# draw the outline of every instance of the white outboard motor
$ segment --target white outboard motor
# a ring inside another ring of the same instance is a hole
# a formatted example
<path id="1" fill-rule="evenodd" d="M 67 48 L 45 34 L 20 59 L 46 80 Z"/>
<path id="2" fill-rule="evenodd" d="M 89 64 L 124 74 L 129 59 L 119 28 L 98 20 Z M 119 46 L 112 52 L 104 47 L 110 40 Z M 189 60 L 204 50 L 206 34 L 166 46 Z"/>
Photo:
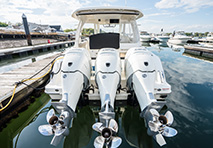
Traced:
<path id="1" fill-rule="evenodd" d="M 120 61 L 119 52 L 116 50 L 112 48 L 105 48 L 100 50 L 97 56 L 96 63 L 96 69 L 95 80 L 99 90 L 101 102 L 101 111 L 99 114 L 100 122 L 98 122 L 93 125 L 93 129 L 101 134 L 101 135 L 96 138 L 94 142 L 94 146 L 97 148 L 102 148 L 105 144 L 109 147 L 114 147 L 114 148 L 118 147 L 121 143 L 122 141 L 120 137 L 113 136 L 118 132 L 118 127 L 117 123 L 114 119 L 115 115 L 114 110 L 114 104 L 117 90 L 120 86 L 121 78 L 121 65 Z"/>
<path id="2" fill-rule="evenodd" d="M 87 89 L 89 85 L 89 81 L 91 72 L 91 60 L 90 56 L 89 51 L 83 48 L 73 48 L 66 53 L 64 58 L 61 70 L 62 88 L 62 98 L 61 102 L 65 102 L 73 111 L 75 111 L 80 95 L 82 91 L 83 90 Z"/>
<path id="3" fill-rule="evenodd" d="M 45 92 L 49 94 L 53 94 L 52 96 L 55 98 L 59 98 L 61 95 L 60 101 L 52 101 L 51 104 L 60 115 L 61 116 L 57 117 L 53 108 L 48 113 L 46 118 L 47 118 L 48 125 L 43 125 L 39 126 L 39 132 L 46 136 L 54 135 L 53 140 L 52 138 L 51 144 L 56 146 L 63 138 L 69 134 L 69 129 L 71 120 L 75 117 L 75 111 L 78 101 L 83 90 L 86 90 L 89 86 L 89 81 L 91 69 L 91 65 L 90 56 L 88 50 L 81 48 L 72 48 L 66 52 L 64 56 L 63 61 L 58 61 L 59 64 L 54 65 L 53 70 L 55 74 L 46 88 Z M 57 89 L 57 93 L 53 93 Z"/>
<path id="4" fill-rule="evenodd" d="M 120 61 L 119 52 L 116 50 L 112 48 L 103 48 L 105 49 L 101 49 L 98 53 L 96 61 L 96 69 L 95 80 L 98 87 L 100 93 L 101 103 L 101 107 L 103 107 L 105 103 L 106 94 L 107 95 L 109 95 L 110 100 L 110 104 L 113 109 L 114 107 L 114 102 L 117 90 L 120 85 L 121 79 L 121 65 Z"/>
<path id="5" fill-rule="evenodd" d="M 126 55 L 125 60 L 125 67 L 127 82 L 127 88 L 135 93 L 141 110 L 141 114 L 145 119 L 145 120 L 148 125 L 148 134 L 152 135 L 161 146 L 166 144 L 166 143 L 162 135 L 169 137 L 175 136 L 177 133 L 177 131 L 169 126 L 173 123 L 173 116 L 169 110 L 165 115 L 159 115 L 156 107 L 162 106 L 155 97 L 161 96 L 159 97 L 164 97 L 171 92 L 171 87 L 166 81 L 164 71 L 160 59 L 150 51 L 143 47 L 138 47 L 129 49 Z"/>

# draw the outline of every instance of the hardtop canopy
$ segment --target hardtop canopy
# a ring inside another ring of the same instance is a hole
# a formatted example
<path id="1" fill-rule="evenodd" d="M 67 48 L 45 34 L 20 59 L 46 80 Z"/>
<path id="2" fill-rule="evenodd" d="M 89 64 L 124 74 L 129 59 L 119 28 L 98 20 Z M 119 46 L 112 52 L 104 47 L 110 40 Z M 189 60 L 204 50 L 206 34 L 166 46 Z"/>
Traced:
<path id="1" fill-rule="evenodd" d="M 125 7 L 89 7 L 87 8 L 83 8 L 77 9 L 77 10 L 73 12 L 72 17 L 79 20 L 83 20 L 88 23 L 95 23 L 97 22 L 102 23 L 100 22 L 106 23 L 107 20 L 108 22 L 108 19 L 112 19 L 112 18 L 116 19 L 129 20 L 136 20 L 142 17 L 143 15 L 143 13 L 136 9 Z"/>

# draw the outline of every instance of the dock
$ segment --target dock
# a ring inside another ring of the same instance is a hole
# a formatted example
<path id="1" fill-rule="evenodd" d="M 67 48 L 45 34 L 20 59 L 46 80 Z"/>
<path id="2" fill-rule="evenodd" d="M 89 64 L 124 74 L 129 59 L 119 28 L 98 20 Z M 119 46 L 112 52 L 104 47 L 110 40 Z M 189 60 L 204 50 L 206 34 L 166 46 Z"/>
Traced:
<path id="1" fill-rule="evenodd" d="M 33 92 L 34 88 L 40 87 L 41 85 L 49 79 L 49 75 L 45 73 L 49 71 L 51 64 L 49 64 L 54 58 L 58 56 L 59 55 L 56 55 L 49 57 L 39 61 L 34 62 L 28 65 L 26 65 L 22 67 L 2 74 L 0 74 L 0 80 L 1 78 L 0 85 L 0 109 L 4 110 L 0 111 L 0 117 L 4 116 L 6 114 L 12 110 L 14 110 L 17 106 L 25 101 L 26 97 L 30 95 Z M 26 79 L 30 79 L 28 78 L 38 78 L 40 79 L 27 81 L 23 84 L 18 85 L 15 91 L 14 96 L 11 103 L 10 102 L 9 106 L 4 109 L 3 108 L 6 106 L 11 99 L 16 84 L 22 80 Z M 46 76 L 42 77 L 40 77 L 44 75 Z"/>
<path id="2" fill-rule="evenodd" d="M 61 42 L 45 44 L 32 46 L 21 47 L 15 48 L 1 49 L 0 52 L 0 61 L 7 59 L 12 59 L 14 57 L 20 56 L 19 57 L 35 54 L 40 52 L 44 52 L 57 49 L 61 48 L 70 47 L 74 45 L 74 41 L 64 41 L 66 42 Z"/>
<path id="3" fill-rule="evenodd" d="M 183 52 L 187 53 L 199 56 L 202 56 L 208 58 L 213 58 L 213 47 L 196 46 L 194 45 L 184 45 L 185 51 Z"/>
<path id="4" fill-rule="evenodd" d="M 8 31 L 0 30 L 0 40 L 4 40 L 7 39 L 11 40 L 12 39 L 26 39 L 26 35 L 24 31 Z M 68 35 L 66 34 L 50 33 L 45 33 L 31 32 L 31 38 L 33 39 L 38 38 L 42 38 L 57 39 L 61 40 L 68 39 Z"/>

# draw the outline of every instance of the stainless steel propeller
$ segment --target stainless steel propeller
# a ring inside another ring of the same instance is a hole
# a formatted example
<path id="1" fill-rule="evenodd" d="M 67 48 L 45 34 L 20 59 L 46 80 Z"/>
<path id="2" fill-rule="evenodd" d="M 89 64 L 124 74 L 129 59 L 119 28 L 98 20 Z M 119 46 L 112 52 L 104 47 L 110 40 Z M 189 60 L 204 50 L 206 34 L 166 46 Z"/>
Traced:
<path id="1" fill-rule="evenodd" d="M 52 138 L 51 144 L 56 146 L 60 142 L 63 137 L 68 135 L 69 134 L 69 130 L 66 124 L 64 124 L 64 120 L 69 117 L 69 113 L 66 111 L 62 112 L 60 116 L 61 117 L 57 117 L 55 113 L 54 109 L 52 109 L 47 113 L 46 118 L 46 119 L 49 124 L 46 125 L 42 125 L 38 127 L 39 132 L 43 135 L 45 136 L 49 136 L 54 135 L 53 140 Z"/>
<path id="2" fill-rule="evenodd" d="M 116 148 L 121 144 L 122 140 L 120 137 L 115 136 L 115 135 L 118 131 L 118 126 L 117 122 L 113 119 L 110 119 L 108 124 L 106 125 L 109 125 L 105 127 L 102 122 L 98 122 L 94 124 L 93 124 L 92 128 L 96 131 L 101 134 L 101 135 L 96 138 L 94 142 L 94 144 L 95 148 L 102 148 L 104 145 L 106 143 L 108 147 L 112 148 Z"/>
<path id="3" fill-rule="evenodd" d="M 177 130 L 174 130 L 176 129 L 170 127 L 174 120 L 174 118 L 171 112 L 169 111 L 166 112 L 165 115 L 160 115 L 157 110 L 153 109 L 150 109 L 149 112 L 150 112 L 152 116 L 152 120 L 148 121 L 148 125 L 149 129 L 151 132 L 154 138 L 159 145 L 162 146 L 166 144 L 166 142 L 163 136 L 168 137 L 172 137 L 176 135 L 177 134 Z"/>

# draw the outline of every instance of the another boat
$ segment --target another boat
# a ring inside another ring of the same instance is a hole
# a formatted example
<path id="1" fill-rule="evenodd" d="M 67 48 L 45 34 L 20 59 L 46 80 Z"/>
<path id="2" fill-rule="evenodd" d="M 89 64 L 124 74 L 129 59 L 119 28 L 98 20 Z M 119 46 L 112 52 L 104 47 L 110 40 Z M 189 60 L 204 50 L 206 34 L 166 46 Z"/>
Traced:
<path id="1" fill-rule="evenodd" d="M 142 31 L 140 34 L 140 41 L 145 42 L 149 42 L 151 40 L 151 36 L 145 31 Z"/>
<path id="2" fill-rule="evenodd" d="M 99 115 L 99 121 L 93 124 L 92 128 L 100 134 L 94 141 L 95 148 L 101 148 L 105 146 L 115 148 L 119 146 L 122 142 L 121 138 L 116 136 L 118 129 L 118 125 L 115 119 L 114 104 L 119 95 L 123 97 L 133 98 L 138 100 L 141 110 L 141 117 L 145 118 L 148 134 L 154 137 L 161 146 L 167 143 L 162 136 L 171 137 L 176 135 L 177 131 L 170 127 L 173 121 L 173 114 L 169 111 L 164 115 L 159 115 L 158 111 L 165 105 L 165 98 L 171 91 L 171 87 L 166 81 L 165 76 L 160 59 L 150 51 L 141 46 L 139 33 L 136 20 L 144 15 L 137 9 L 121 7 L 91 7 L 76 10 L 71 16 L 79 20 L 79 24 L 76 34 L 75 46 L 69 49 L 60 57 L 53 62 L 53 67 L 49 84 L 45 87 L 45 92 L 50 95 L 53 108 L 47 113 L 47 122 L 50 124 L 38 126 L 40 133 L 46 136 L 54 135 L 51 145 L 57 145 L 63 138 L 69 134 L 69 129 L 72 125 L 72 121 L 75 116 L 76 107 L 78 102 L 95 95 L 99 99 L 101 103 Z M 95 80 L 98 93 L 95 94 L 95 88 L 90 92 L 91 63 L 95 58 Z M 121 61 L 121 55 L 126 54 L 125 61 L 126 81 L 124 76 L 123 78 L 127 84 L 128 94 L 126 89 L 121 89 L 121 70 L 125 68 Z M 81 40 L 81 32 L 86 24 L 94 25 L 94 33 Z M 124 95 L 120 94 L 122 90 Z M 59 115 L 56 114 L 55 109 Z"/>
<path id="3" fill-rule="evenodd" d="M 206 38 L 208 40 L 212 40 L 213 42 L 213 32 L 212 32 L 208 33 L 208 34 Z"/>
<path id="4" fill-rule="evenodd" d="M 187 41 L 191 39 L 191 37 L 185 35 L 184 31 L 177 31 L 179 32 L 174 32 L 171 37 L 168 41 L 169 43 L 179 45 L 183 45 L 187 43 Z"/>
<path id="5" fill-rule="evenodd" d="M 204 39 L 199 39 L 199 44 L 205 47 L 213 47 L 213 32 L 209 32 L 211 33 L 208 33 L 207 37 Z"/>
<path id="6" fill-rule="evenodd" d="M 161 42 L 166 42 L 171 38 L 167 35 L 162 33 L 160 34 L 159 34 L 156 36 L 154 37 Z"/>

